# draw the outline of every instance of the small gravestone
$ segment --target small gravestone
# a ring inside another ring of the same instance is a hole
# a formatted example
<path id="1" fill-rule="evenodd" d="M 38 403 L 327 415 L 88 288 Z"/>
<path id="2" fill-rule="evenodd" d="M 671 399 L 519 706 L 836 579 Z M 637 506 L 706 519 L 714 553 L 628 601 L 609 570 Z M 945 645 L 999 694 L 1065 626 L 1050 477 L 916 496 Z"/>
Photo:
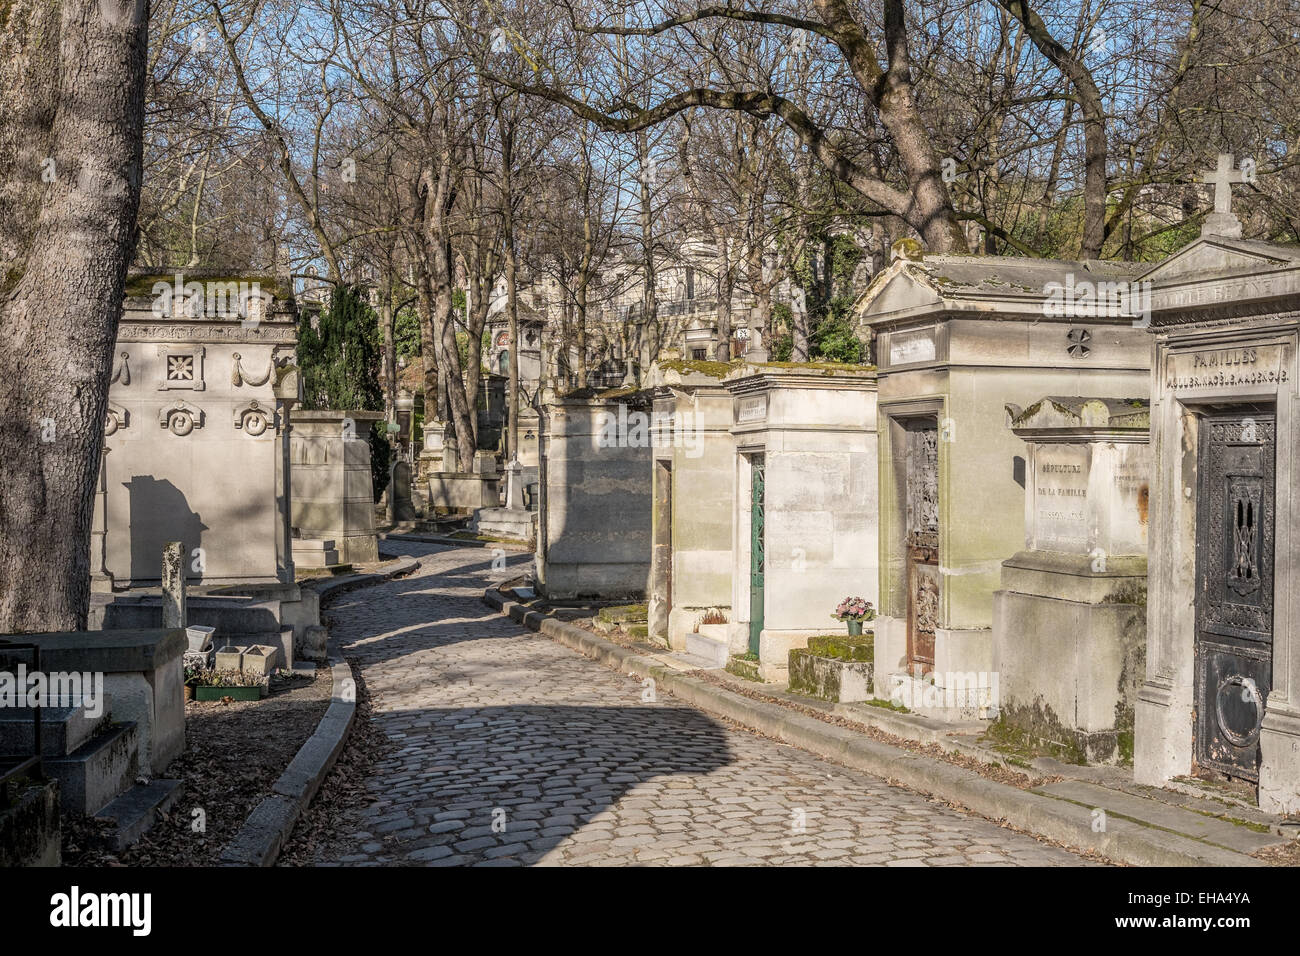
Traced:
<path id="1" fill-rule="evenodd" d="M 168 542 L 164 547 L 162 558 L 163 627 L 167 629 L 182 628 L 186 626 L 186 604 L 184 570 L 184 547 L 181 541 Z"/>
<path id="2" fill-rule="evenodd" d="M 411 476 L 411 465 L 405 461 L 399 460 L 394 464 L 391 478 L 389 494 L 393 512 L 393 520 L 397 522 L 413 521 L 417 517 L 412 499 Z"/>
<path id="3" fill-rule="evenodd" d="M 507 478 L 506 489 L 506 508 L 514 510 L 524 510 L 523 489 L 523 469 L 516 456 L 505 468 Z"/>

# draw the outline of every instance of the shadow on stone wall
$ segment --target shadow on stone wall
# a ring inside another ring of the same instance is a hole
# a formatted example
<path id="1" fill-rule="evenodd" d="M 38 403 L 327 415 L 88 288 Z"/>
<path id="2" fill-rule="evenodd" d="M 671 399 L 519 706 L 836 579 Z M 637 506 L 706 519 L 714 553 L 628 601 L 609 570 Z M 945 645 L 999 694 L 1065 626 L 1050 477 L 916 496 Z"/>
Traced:
<path id="1" fill-rule="evenodd" d="M 168 480 L 159 480 L 147 475 L 137 475 L 124 484 L 129 493 L 131 556 L 130 578 L 135 581 L 161 579 L 161 552 L 165 544 L 178 540 L 183 543 L 184 565 L 187 578 L 197 578 L 202 576 L 193 569 L 194 551 L 202 546 L 202 533 L 210 529 L 202 522 L 198 513 L 192 510 L 184 494 Z"/>

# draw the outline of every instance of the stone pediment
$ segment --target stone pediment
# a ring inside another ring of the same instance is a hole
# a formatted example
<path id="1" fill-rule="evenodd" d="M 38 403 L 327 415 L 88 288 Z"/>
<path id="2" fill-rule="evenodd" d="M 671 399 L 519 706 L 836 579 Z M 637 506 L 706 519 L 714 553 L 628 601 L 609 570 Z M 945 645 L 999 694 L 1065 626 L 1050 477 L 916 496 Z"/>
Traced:
<path id="1" fill-rule="evenodd" d="M 1022 438 L 1073 430 L 1135 430 L 1144 432 L 1149 429 L 1150 417 L 1149 401 L 1144 398 L 1118 399 L 1113 398 L 1048 396 L 1023 409 L 1007 404 L 1008 424 Z"/>
<path id="2" fill-rule="evenodd" d="M 1186 280 L 1202 280 L 1219 276 L 1237 276 L 1254 273 L 1268 272 L 1300 264 L 1300 248 L 1247 240 L 1236 240 L 1220 237 L 1204 237 L 1194 241 L 1144 274 L 1142 279 L 1161 285 Z"/>
<path id="3" fill-rule="evenodd" d="M 906 263 L 899 262 L 896 267 L 881 274 L 878 281 L 871 284 L 860 299 L 858 305 L 859 314 L 868 320 L 874 316 L 908 310 L 932 308 L 943 304 L 943 296 L 924 273 L 909 267 Z"/>
<path id="4" fill-rule="evenodd" d="M 1054 295 L 1064 290 L 1124 286 L 1137 275 L 1142 267 L 1128 262 L 1091 260 L 1081 261 L 1053 260 L 1003 256 L 925 255 L 922 260 L 898 259 L 878 275 L 854 304 L 858 321 L 870 325 L 927 313 L 944 312 L 975 314 L 985 317 L 1042 315 L 1049 322 L 1054 316 L 1050 309 Z"/>

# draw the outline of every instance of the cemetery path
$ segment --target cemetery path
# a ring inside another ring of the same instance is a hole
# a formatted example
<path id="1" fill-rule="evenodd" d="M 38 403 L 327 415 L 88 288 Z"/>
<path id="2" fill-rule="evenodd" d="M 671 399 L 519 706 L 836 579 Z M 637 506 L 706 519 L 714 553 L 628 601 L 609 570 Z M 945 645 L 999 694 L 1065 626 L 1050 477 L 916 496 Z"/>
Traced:
<path id="1" fill-rule="evenodd" d="M 617 673 L 491 611 L 480 600 L 492 577 L 489 551 L 389 542 L 422 561 L 415 575 L 343 595 L 332 604 L 333 632 L 362 674 L 372 702 L 372 722 L 390 744 L 372 766 L 364 800 L 346 808 L 336 836 L 317 846 L 317 862 L 344 865 L 696 864 L 1081 865 L 1083 858 L 794 748 L 739 729 L 665 695 L 643 703 L 641 682 Z"/>

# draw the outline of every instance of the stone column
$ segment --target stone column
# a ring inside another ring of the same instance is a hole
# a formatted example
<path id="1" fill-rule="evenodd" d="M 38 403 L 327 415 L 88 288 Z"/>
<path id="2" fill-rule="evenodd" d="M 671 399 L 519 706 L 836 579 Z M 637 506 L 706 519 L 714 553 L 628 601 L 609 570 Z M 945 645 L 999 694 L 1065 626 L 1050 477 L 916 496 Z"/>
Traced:
<path id="1" fill-rule="evenodd" d="M 164 547 L 162 558 L 162 599 L 163 627 L 167 629 L 184 628 L 187 620 L 184 572 L 184 547 L 181 541 L 168 542 Z"/>
<path id="2" fill-rule="evenodd" d="M 90 562 L 91 570 L 91 592 L 111 593 L 113 589 L 113 577 L 107 566 L 107 456 L 111 451 L 105 443 L 101 457 L 101 462 L 97 481 L 92 525 Z"/>

